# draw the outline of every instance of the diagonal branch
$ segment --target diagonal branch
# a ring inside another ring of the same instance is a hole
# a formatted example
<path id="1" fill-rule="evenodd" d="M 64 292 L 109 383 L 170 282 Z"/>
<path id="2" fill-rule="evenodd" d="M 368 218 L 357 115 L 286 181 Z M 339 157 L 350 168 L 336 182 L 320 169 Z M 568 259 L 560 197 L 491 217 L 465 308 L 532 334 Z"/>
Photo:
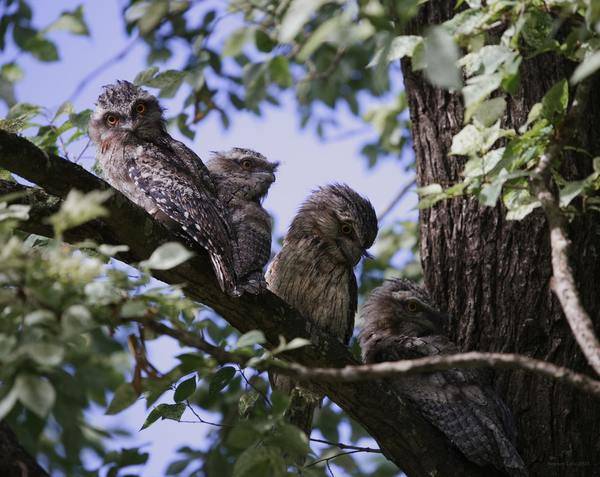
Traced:
<path id="1" fill-rule="evenodd" d="M 361 424 L 378 443 L 384 455 L 409 475 L 417 477 L 433 475 L 444 476 L 462 475 L 490 477 L 490 474 L 469 461 L 447 441 L 443 434 L 394 395 L 391 389 L 383 383 L 375 382 L 339 383 L 324 381 L 319 383 L 319 387 L 350 416 Z M 187 296 L 211 307 L 240 332 L 261 329 L 265 335 L 268 347 L 278 346 L 280 335 L 289 341 L 296 337 L 311 339 L 313 344 L 290 352 L 285 357 L 307 367 L 339 368 L 358 364 L 347 348 L 338 340 L 306 320 L 279 298 L 268 292 L 259 296 L 227 297 L 219 288 L 206 253 L 198 249 L 196 255 L 189 261 L 171 270 L 155 271 L 154 277 L 166 283 L 177 284 L 186 283 L 185 291 Z M 44 212 L 53 207 L 48 202 L 50 194 L 64 199 L 72 187 L 85 192 L 109 187 L 106 183 L 77 165 L 54 155 L 48 155 L 25 139 L 0 130 L 0 166 L 42 187 L 45 192 L 34 191 L 28 200 L 36 202 L 35 194 L 44 202 L 37 210 L 37 216 L 41 221 Z M 96 221 L 94 227 L 81 229 L 75 234 L 64 238 L 68 241 L 78 241 L 89 232 L 98 243 L 125 244 L 131 250 L 126 254 L 120 254 L 117 258 L 127 263 L 134 263 L 147 258 L 163 242 L 178 239 L 116 191 L 105 204 L 111 215 Z M 31 220 L 23 225 L 24 230 L 40 229 L 44 224 L 35 223 Z M 0 183 L 0 196 L 2 192 L 4 183 Z"/>
<path id="2" fill-rule="evenodd" d="M 302 380 L 344 382 L 356 382 L 438 371 L 443 371 L 458 367 L 474 368 L 491 367 L 502 369 L 520 369 L 544 376 L 569 385 L 600 398 L 600 382 L 587 376 L 548 362 L 517 354 L 468 352 L 451 355 L 434 356 L 416 359 L 365 365 L 350 365 L 340 368 L 312 368 L 293 363 L 285 363 L 278 360 L 269 360 L 255 366 L 259 371 L 275 370 L 280 374 L 291 376 Z M 140 317 L 122 320 L 141 323 L 159 334 L 169 336 L 183 344 L 205 352 L 221 364 L 232 363 L 244 366 L 249 362 L 248 358 L 213 345 L 196 335 L 184 330 L 172 328 L 151 318 Z"/>
<path id="3" fill-rule="evenodd" d="M 563 121 L 564 128 L 559 135 L 560 139 L 552 143 L 546 152 L 541 158 L 532 178 L 532 187 L 545 213 L 550 230 L 551 258 L 553 273 L 551 287 L 560 302 L 564 313 L 572 332 L 589 364 L 600 376 L 600 343 L 595 335 L 593 322 L 583 306 L 581 301 L 572 269 L 569 262 L 569 250 L 571 242 L 568 237 L 566 220 L 560 208 L 559 202 L 552 191 L 551 182 L 552 165 L 558 161 L 565 145 L 575 130 L 582 106 L 588 94 L 589 83 L 583 82 L 579 86 L 569 113 Z"/>

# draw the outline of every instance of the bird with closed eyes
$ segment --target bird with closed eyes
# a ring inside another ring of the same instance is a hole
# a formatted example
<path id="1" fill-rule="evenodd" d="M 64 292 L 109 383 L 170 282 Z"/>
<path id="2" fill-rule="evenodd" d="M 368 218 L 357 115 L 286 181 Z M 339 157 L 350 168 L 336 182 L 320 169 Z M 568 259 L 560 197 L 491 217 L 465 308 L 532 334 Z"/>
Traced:
<path id="1" fill-rule="evenodd" d="M 393 380 L 393 389 L 419 413 L 436 427 L 470 460 L 483 467 L 490 466 L 515 477 L 527 476 L 525 466 L 515 446 L 516 432 L 512 414 L 491 385 L 489 371 L 464 368 L 403 376 Z M 363 359 L 367 364 L 458 353 L 458 348 L 444 333 L 450 317 L 435 307 L 425 289 L 407 280 L 396 279 L 387 281 L 371 293 L 360 311 L 363 325 L 359 338 Z"/>
<path id="2" fill-rule="evenodd" d="M 262 203 L 275 179 L 275 175 L 279 162 L 269 162 L 266 157 L 256 151 L 240 148 L 235 148 L 224 152 L 216 152 L 206 165 L 215 184 L 218 198 L 228 211 L 233 230 L 236 236 L 237 251 L 236 272 L 241 290 L 255 295 L 267 289 L 267 285 L 264 276 L 264 268 L 270 258 L 271 250 L 272 221 L 268 212 L 263 208 Z"/>
<path id="3" fill-rule="evenodd" d="M 357 286 L 354 269 L 363 256 L 368 256 L 367 250 L 374 243 L 378 230 L 377 218 L 371 203 L 347 185 L 334 184 L 317 189 L 305 200 L 291 224 L 280 251 L 272 261 L 266 276 L 269 289 L 292 306 L 315 325 L 328 332 L 347 345 L 352 335 L 357 304 Z M 314 410 L 321 400 L 322 395 L 305 384 L 300 386 L 294 379 L 271 373 L 270 377 L 273 387 L 292 396 L 288 411 L 288 420 L 310 435 Z"/>
<path id="4" fill-rule="evenodd" d="M 99 97 L 89 125 L 90 137 L 97 147 L 97 158 L 106 179 L 110 184 L 157 219 L 182 231 L 187 238 L 207 250 L 221 289 L 233 295 L 238 294 L 234 260 L 234 248 L 235 238 L 228 221 L 227 212 L 217 198 L 214 185 L 206 167 L 198 156 L 182 143 L 171 137 L 167 132 L 162 109 L 156 97 L 128 81 L 119 81 L 106 87 Z"/>

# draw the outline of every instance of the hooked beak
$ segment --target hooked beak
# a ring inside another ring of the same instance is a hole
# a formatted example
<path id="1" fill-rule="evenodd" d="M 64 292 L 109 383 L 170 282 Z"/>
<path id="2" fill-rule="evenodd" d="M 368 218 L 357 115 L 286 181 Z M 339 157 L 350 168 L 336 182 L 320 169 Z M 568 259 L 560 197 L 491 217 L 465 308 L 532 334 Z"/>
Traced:
<path id="1" fill-rule="evenodd" d="M 365 249 L 362 253 L 362 256 L 367 259 L 371 260 L 375 258 L 373 255 L 366 250 Z"/>

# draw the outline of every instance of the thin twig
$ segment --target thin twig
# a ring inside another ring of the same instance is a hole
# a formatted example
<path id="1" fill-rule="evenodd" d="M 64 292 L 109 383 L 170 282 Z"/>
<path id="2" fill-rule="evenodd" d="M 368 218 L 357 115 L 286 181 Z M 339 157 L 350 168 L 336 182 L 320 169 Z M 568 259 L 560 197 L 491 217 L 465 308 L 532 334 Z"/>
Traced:
<path id="1" fill-rule="evenodd" d="M 532 188 L 544 211 L 547 219 L 550 233 L 551 257 L 553 276 L 551 282 L 551 287 L 559 301 L 572 332 L 590 366 L 600 375 L 600 343 L 595 334 L 593 322 L 583 306 L 577 287 L 576 281 L 569 260 L 570 241 L 567 232 L 567 221 L 560 208 L 559 202 L 552 190 L 552 166 L 561 156 L 563 147 L 576 131 L 576 125 L 581 113 L 581 108 L 587 99 L 589 83 L 584 82 L 579 85 L 571 108 L 562 123 L 563 127 L 559 132 L 558 137 L 549 147 L 545 154 L 541 158 L 532 176 Z"/>
<path id="2" fill-rule="evenodd" d="M 567 368 L 544 361 L 517 354 L 468 352 L 451 355 L 432 356 L 418 359 L 334 368 L 311 368 L 294 363 L 288 363 L 278 360 L 268 360 L 256 366 L 258 370 L 275 370 L 280 374 L 291 376 L 301 380 L 353 382 L 386 378 L 429 372 L 446 370 L 458 367 L 474 368 L 481 367 L 490 367 L 502 369 L 519 369 L 535 373 L 559 381 L 596 396 L 600 398 L 600 382 L 583 374 L 575 372 Z M 123 322 L 140 322 L 157 333 L 173 337 L 185 345 L 196 348 L 207 353 L 221 363 L 233 363 L 244 367 L 249 359 L 208 343 L 197 335 L 184 330 L 174 329 L 155 320 L 144 317 L 122 319 Z"/>
<path id="3" fill-rule="evenodd" d="M 135 37 L 132 41 L 128 43 L 125 47 L 114 56 L 110 58 L 87 74 L 79 83 L 69 98 L 69 102 L 74 102 L 88 84 L 93 79 L 104 71 L 125 58 L 133 48 L 139 39 L 139 37 Z"/>
<path id="4" fill-rule="evenodd" d="M 320 459 L 310 463 L 305 466 L 307 468 L 318 464 L 322 462 L 328 462 L 333 459 L 337 458 L 341 456 L 353 454 L 361 452 L 365 452 L 364 451 L 358 450 L 354 450 L 346 452 L 342 452 L 327 458 Z"/>
<path id="5" fill-rule="evenodd" d="M 394 198 L 388 206 L 379 214 L 378 218 L 378 222 L 382 222 L 385 217 L 394 209 L 408 192 L 412 190 L 413 186 L 416 184 L 416 180 L 412 178 L 412 180 L 408 182 L 402 187 Z"/>
<path id="6" fill-rule="evenodd" d="M 224 424 L 220 423 L 216 423 L 209 421 L 203 419 L 195 410 L 189 401 L 190 400 L 185 400 L 186 406 L 194 415 L 197 419 L 198 419 L 199 423 L 205 424 L 217 427 L 231 427 L 231 426 Z"/>
<path id="7" fill-rule="evenodd" d="M 272 404 L 268 397 L 263 391 L 259 389 L 250 382 L 246 377 L 241 367 L 239 366 L 238 365 L 238 370 L 240 373 L 243 379 L 249 387 L 250 387 L 260 395 L 268 406 L 268 407 L 272 407 Z"/>
<path id="8" fill-rule="evenodd" d="M 364 447 L 352 445 L 336 442 L 325 440 L 314 438 L 310 438 L 309 441 L 325 444 L 336 447 L 343 450 L 359 450 L 363 452 L 374 453 L 382 453 L 381 450 L 369 447 Z"/>

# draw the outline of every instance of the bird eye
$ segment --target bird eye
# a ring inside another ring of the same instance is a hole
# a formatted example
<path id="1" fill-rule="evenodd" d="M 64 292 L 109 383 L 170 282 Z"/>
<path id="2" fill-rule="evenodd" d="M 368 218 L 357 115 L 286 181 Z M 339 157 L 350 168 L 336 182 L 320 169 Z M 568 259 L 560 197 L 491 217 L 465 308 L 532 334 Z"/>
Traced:
<path id="1" fill-rule="evenodd" d="M 245 169 L 251 169 L 252 165 L 252 163 L 251 161 L 246 159 L 241 162 L 242 167 Z"/>
<path id="2" fill-rule="evenodd" d="M 136 106 L 136 111 L 138 114 L 142 114 L 146 112 L 146 105 L 143 103 L 138 103 Z"/>
<path id="3" fill-rule="evenodd" d="M 118 118 L 114 115 L 110 114 L 106 116 L 106 122 L 109 126 L 113 126 L 117 124 L 118 120 Z"/>
<path id="4" fill-rule="evenodd" d="M 408 311 L 412 312 L 416 312 L 419 308 L 419 305 L 414 301 L 410 301 L 409 303 L 408 301 L 407 307 Z"/>
<path id="5" fill-rule="evenodd" d="M 350 235 L 352 232 L 352 226 L 348 224 L 343 224 L 341 228 L 341 232 L 345 235 Z"/>

